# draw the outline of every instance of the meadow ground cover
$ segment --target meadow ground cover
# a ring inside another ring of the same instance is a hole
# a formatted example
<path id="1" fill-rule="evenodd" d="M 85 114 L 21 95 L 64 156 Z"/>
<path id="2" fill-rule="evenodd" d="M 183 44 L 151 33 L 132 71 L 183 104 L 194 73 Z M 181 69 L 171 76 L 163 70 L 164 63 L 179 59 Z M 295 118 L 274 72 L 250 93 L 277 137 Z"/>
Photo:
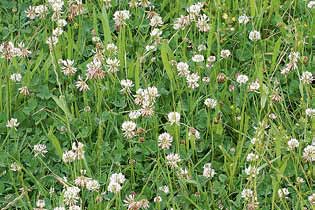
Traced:
<path id="1" fill-rule="evenodd" d="M 188 0 L 0 0 L 0 209 L 58 210 L 155 209 L 195 209 L 199 210 L 218 209 L 315 209 L 315 90 L 312 85 L 315 66 L 315 1 L 303 0 L 221 0 L 196 1 Z"/>

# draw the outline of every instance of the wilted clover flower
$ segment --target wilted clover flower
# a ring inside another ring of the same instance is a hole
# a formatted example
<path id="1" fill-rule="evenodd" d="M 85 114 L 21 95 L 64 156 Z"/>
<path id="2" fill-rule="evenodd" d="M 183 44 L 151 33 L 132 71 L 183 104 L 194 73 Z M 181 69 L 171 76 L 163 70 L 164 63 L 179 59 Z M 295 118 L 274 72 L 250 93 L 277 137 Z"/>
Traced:
<path id="1" fill-rule="evenodd" d="M 192 127 L 190 127 L 188 133 L 188 137 L 192 137 L 196 139 L 200 139 L 200 134 L 198 130 Z"/>
<path id="2" fill-rule="evenodd" d="M 29 88 L 26 86 L 22 86 L 22 87 L 18 89 L 20 94 L 26 96 L 28 96 L 30 93 Z"/>

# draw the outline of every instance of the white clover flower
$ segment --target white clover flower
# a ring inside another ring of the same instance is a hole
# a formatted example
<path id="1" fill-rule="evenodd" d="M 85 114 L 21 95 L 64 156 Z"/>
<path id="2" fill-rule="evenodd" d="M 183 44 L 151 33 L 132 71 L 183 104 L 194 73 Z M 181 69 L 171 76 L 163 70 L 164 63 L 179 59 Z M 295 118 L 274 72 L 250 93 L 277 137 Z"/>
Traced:
<path id="1" fill-rule="evenodd" d="M 213 178 L 215 174 L 216 174 L 214 169 L 212 169 L 211 164 L 212 163 L 206 163 L 203 167 L 203 176 L 207 178 Z"/>
<path id="2" fill-rule="evenodd" d="M 303 159 L 308 162 L 312 162 L 311 163 L 315 161 L 315 145 L 309 145 L 305 147 L 303 151 Z"/>
<path id="3" fill-rule="evenodd" d="M 87 190 L 92 191 L 98 191 L 100 187 L 100 185 L 98 181 L 97 180 L 89 179 L 87 180 L 85 185 Z"/>
<path id="4" fill-rule="evenodd" d="M 261 39 L 261 35 L 259 31 L 253 30 L 255 31 L 251 31 L 249 34 L 249 39 L 252 41 L 257 41 Z"/>
<path id="5" fill-rule="evenodd" d="M 168 165 L 172 168 L 177 168 L 178 166 L 178 164 L 181 160 L 180 156 L 177 154 L 171 153 L 166 156 L 167 164 Z"/>
<path id="6" fill-rule="evenodd" d="M 128 117 L 132 120 L 134 120 L 140 117 L 141 115 L 141 111 L 137 110 L 133 111 L 131 111 L 128 116 L 130 116 Z"/>
<path id="7" fill-rule="evenodd" d="M 158 146 L 162 149 L 169 149 L 172 145 L 173 138 L 169 133 L 165 132 L 161 134 L 160 134 L 158 138 Z"/>
<path id="8" fill-rule="evenodd" d="M 306 116 L 311 117 L 315 116 L 315 109 L 309 108 L 308 107 L 305 111 Z"/>
<path id="9" fill-rule="evenodd" d="M 15 118 L 11 118 L 11 119 L 7 121 L 6 127 L 9 128 L 17 128 L 19 125 L 19 123 L 17 119 Z"/>
<path id="10" fill-rule="evenodd" d="M 238 21 L 241 25 L 242 24 L 246 25 L 249 21 L 249 17 L 244 14 L 240 16 L 239 15 Z"/>
<path id="11" fill-rule="evenodd" d="M 129 93 L 131 92 L 130 87 L 131 89 L 134 85 L 132 81 L 128 79 L 124 80 L 121 80 L 120 83 L 122 87 L 123 88 L 119 91 Z"/>
<path id="12" fill-rule="evenodd" d="M 73 206 L 69 206 L 69 210 L 82 210 L 80 206 L 76 205 L 71 205 Z"/>
<path id="13" fill-rule="evenodd" d="M 199 46 L 198 44 L 198 50 L 199 52 L 203 51 L 207 49 L 205 45 L 204 44 L 200 44 Z"/>
<path id="14" fill-rule="evenodd" d="M 15 73 L 11 75 L 10 74 L 10 79 L 15 82 L 20 82 L 22 79 L 22 75 L 19 73 Z"/>
<path id="15" fill-rule="evenodd" d="M 221 50 L 220 54 L 222 58 L 226 58 L 230 57 L 231 53 L 230 50 L 224 49 L 222 50 Z"/>
<path id="16" fill-rule="evenodd" d="M 33 150 L 35 154 L 34 156 L 36 157 L 40 155 L 44 157 L 47 152 L 48 152 L 47 149 L 46 145 L 44 144 L 37 144 L 33 146 Z"/>
<path id="17" fill-rule="evenodd" d="M 108 72 L 113 73 L 115 73 L 119 71 L 120 61 L 116 58 L 108 58 L 107 57 L 106 62 L 108 68 Z"/>
<path id="18" fill-rule="evenodd" d="M 289 192 L 287 188 L 282 188 L 278 190 L 278 194 L 279 198 L 287 198 L 287 197 L 289 194 Z"/>
<path id="19" fill-rule="evenodd" d="M 36 201 L 36 207 L 41 208 L 39 209 L 43 209 L 45 206 L 45 200 L 40 199 Z"/>
<path id="20" fill-rule="evenodd" d="M 69 151 L 65 151 L 63 154 L 62 158 L 64 163 L 68 163 L 72 162 L 76 160 L 76 153 L 74 151 L 70 150 Z"/>
<path id="21" fill-rule="evenodd" d="M 245 174 L 249 176 L 249 178 L 251 178 L 256 177 L 259 173 L 258 169 L 257 168 L 250 165 L 249 167 L 245 168 Z"/>
<path id="22" fill-rule="evenodd" d="M 126 180 L 125 176 L 121 173 L 116 173 L 112 174 L 110 178 L 110 182 L 115 182 L 121 184 L 123 184 Z"/>
<path id="23" fill-rule="evenodd" d="M 204 101 L 204 104 L 209 108 L 214 109 L 217 105 L 217 100 L 216 99 L 208 98 Z"/>
<path id="24" fill-rule="evenodd" d="M 78 187 L 72 186 L 74 187 L 67 187 L 64 193 L 64 196 L 63 194 L 65 204 L 71 206 L 76 205 L 79 200 L 79 195 L 80 189 Z"/>
<path id="25" fill-rule="evenodd" d="M 310 72 L 306 71 L 302 73 L 300 80 L 305 84 L 312 84 L 312 83 L 314 80 L 313 74 Z"/>
<path id="26" fill-rule="evenodd" d="M 148 52 L 152 50 L 152 51 L 156 51 L 157 48 L 156 45 L 148 45 L 145 47 L 146 51 L 147 52 Z"/>
<path id="27" fill-rule="evenodd" d="M 160 203 L 162 200 L 161 196 L 157 196 L 155 197 L 154 197 L 153 201 L 156 203 Z"/>
<path id="28" fill-rule="evenodd" d="M 159 28 L 155 28 L 150 32 L 150 36 L 153 37 L 160 37 L 162 34 L 162 30 L 158 29 Z"/>
<path id="29" fill-rule="evenodd" d="M 23 170 L 22 169 L 22 167 L 16 162 L 12 163 L 10 166 L 10 170 L 16 172 Z"/>
<path id="30" fill-rule="evenodd" d="M 135 136 L 136 123 L 135 123 L 132 121 L 125 121 L 124 123 L 123 121 L 122 128 L 123 133 L 124 131 L 124 136 L 130 139 L 131 138 Z"/>
<path id="31" fill-rule="evenodd" d="M 183 76 L 185 77 L 190 74 L 189 67 L 189 65 L 187 63 L 183 62 L 178 62 L 176 67 L 177 67 L 178 74 L 179 76 Z"/>
<path id="32" fill-rule="evenodd" d="M 149 26 L 150 25 L 152 27 L 156 27 L 161 26 L 163 25 L 163 21 L 161 16 L 157 14 L 153 16 L 150 20 Z"/>
<path id="33" fill-rule="evenodd" d="M 66 208 L 64 207 L 56 207 L 52 210 L 66 210 Z"/>
<path id="34" fill-rule="evenodd" d="M 67 21 L 64 19 L 58 19 L 57 22 L 57 26 L 60 27 L 65 27 L 67 25 Z"/>
<path id="35" fill-rule="evenodd" d="M 111 193 L 116 193 L 120 192 L 122 188 L 121 183 L 122 185 L 125 181 L 126 180 L 124 175 L 121 173 L 115 173 L 113 174 L 112 174 L 110 178 L 110 182 L 108 186 L 108 191 L 113 192 Z"/>
<path id="36" fill-rule="evenodd" d="M 308 196 L 308 201 L 310 202 L 311 205 L 315 206 L 315 193 L 312 194 L 312 195 Z M 314 5 L 315 5 L 315 1 L 314 1 Z M 315 6 L 314 7 L 315 7 Z"/>
<path id="37" fill-rule="evenodd" d="M 186 80 L 188 84 L 188 87 L 192 89 L 194 89 L 198 87 L 199 87 L 198 80 L 199 82 L 200 77 L 197 73 L 193 73 L 188 75 L 187 74 Z"/>
<path id="38" fill-rule="evenodd" d="M 249 91 L 258 91 L 260 87 L 259 81 L 257 80 L 256 80 L 252 82 L 249 87 Z"/>
<path id="39" fill-rule="evenodd" d="M 51 48 L 57 44 L 58 42 L 58 37 L 54 36 L 50 36 L 52 37 L 48 37 L 46 41 L 46 44 L 48 44 L 50 48 Z"/>
<path id="40" fill-rule="evenodd" d="M 106 50 L 114 54 L 116 54 L 118 50 L 117 46 L 113 43 L 109 43 L 108 45 L 107 43 Z"/>
<path id="41" fill-rule="evenodd" d="M 192 61 L 193 61 L 197 63 L 205 61 L 204 60 L 204 56 L 199 54 L 197 54 L 192 57 Z"/>
<path id="42" fill-rule="evenodd" d="M 180 17 L 175 19 L 173 28 L 176 30 L 184 30 L 184 28 L 190 24 L 190 20 L 189 16 L 185 16 L 181 15 Z"/>
<path id="43" fill-rule="evenodd" d="M 241 197 L 245 199 L 246 200 L 250 200 L 253 196 L 253 191 L 250 189 L 243 189 L 242 194 L 241 192 Z"/>
<path id="44" fill-rule="evenodd" d="M 307 5 L 307 7 L 311 9 L 315 8 L 315 1 L 310 1 Z"/>
<path id="45" fill-rule="evenodd" d="M 159 187 L 159 190 L 165 193 L 166 194 L 170 193 L 169 192 L 169 187 L 166 185 Z"/>
<path id="46" fill-rule="evenodd" d="M 293 138 L 291 138 L 288 142 L 288 148 L 289 150 L 293 150 L 299 146 L 299 143 L 297 139 Z"/>
<path id="47" fill-rule="evenodd" d="M 72 60 L 67 59 L 65 60 L 59 59 L 58 62 L 61 66 L 61 68 L 65 76 L 71 76 L 75 74 L 77 70 L 74 66 L 73 67 L 74 61 Z"/>
<path id="48" fill-rule="evenodd" d="M 176 124 L 178 125 L 180 122 L 180 113 L 176 112 L 170 112 L 168 115 L 168 121 L 169 121 L 171 125 Z"/>
<path id="49" fill-rule="evenodd" d="M 250 162 L 258 160 L 259 156 L 257 154 L 253 153 L 249 153 L 247 156 L 246 161 Z"/>
<path id="50" fill-rule="evenodd" d="M 209 17 L 207 15 L 203 14 L 204 15 L 201 15 L 198 17 L 197 26 L 200 32 L 208 32 L 210 29 L 209 21 Z"/>
<path id="51" fill-rule="evenodd" d="M 87 91 L 88 89 L 89 91 L 89 87 L 85 80 L 82 79 L 81 76 L 79 76 L 77 81 L 75 83 L 76 88 L 80 91 L 83 92 Z"/>
<path id="52" fill-rule="evenodd" d="M 58 27 L 54 29 L 52 33 L 53 35 L 53 36 L 57 37 L 61 35 L 62 35 L 63 31 L 64 32 L 62 28 L 60 27 Z"/>
<path id="53" fill-rule="evenodd" d="M 115 25 L 118 26 L 125 25 L 126 23 L 125 21 L 129 19 L 130 18 L 130 14 L 128 10 L 123 10 L 121 11 L 116 11 L 114 14 L 114 18 L 113 18 L 115 22 Z"/>
<path id="54" fill-rule="evenodd" d="M 248 76 L 246 75 L 240 74 L 236 77 L 238 78 L 236 79 L 239 84 L 243 84 L 247 83 L 248 79 Z"/>

